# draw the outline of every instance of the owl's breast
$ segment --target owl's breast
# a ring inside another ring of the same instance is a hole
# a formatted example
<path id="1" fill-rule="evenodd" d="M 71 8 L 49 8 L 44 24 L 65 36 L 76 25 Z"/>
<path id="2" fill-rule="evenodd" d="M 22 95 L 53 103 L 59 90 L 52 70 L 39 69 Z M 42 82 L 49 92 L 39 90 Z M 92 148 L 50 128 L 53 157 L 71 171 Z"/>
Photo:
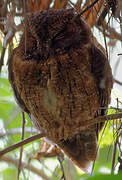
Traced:
<path id="1" fill-rule="evenodd" d="M 72 51 L 70 55 L 66 54 L 61 55 L 55 58 L 50 58 L 47 62 L 43 63 L 31 62 L 21 61 L 16 59 L 14 68 L 14 74 L 16 77 L 15 83 L 17 84 L 17 90 L 29 111 L 34 118 L 34 123 L 39 129 L 44 128 L 49 132 L 48 135 L 53 139 L 66 139 L 70 135 L 78 132 L 84 125 L 86 119 L 94 119 L 95 114 L 99 107 L 98 96 L 98 91 L 93 77 L 90 71 L 90 67 L 86 61 L 85 54 L 84 56 L 82 52 L 80 55 L 80 49 L 77 53 Z"/>

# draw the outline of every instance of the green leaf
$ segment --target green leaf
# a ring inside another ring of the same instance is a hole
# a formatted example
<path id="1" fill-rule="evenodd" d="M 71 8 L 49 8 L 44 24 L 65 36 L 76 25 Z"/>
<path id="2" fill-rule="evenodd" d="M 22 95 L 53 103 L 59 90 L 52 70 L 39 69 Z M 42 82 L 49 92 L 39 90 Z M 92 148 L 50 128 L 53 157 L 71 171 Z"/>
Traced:
<path id="1" fill-rule="evenodd" d="M 99 145 L 99 147 L 103 147 L 106 146 L 111 145 L 114 140 L 113 131 L 111 124 L 111 122 L 107 122 L 103 129 L 100 133 L 99 136 L 99 141 L 98 139 Z"/>

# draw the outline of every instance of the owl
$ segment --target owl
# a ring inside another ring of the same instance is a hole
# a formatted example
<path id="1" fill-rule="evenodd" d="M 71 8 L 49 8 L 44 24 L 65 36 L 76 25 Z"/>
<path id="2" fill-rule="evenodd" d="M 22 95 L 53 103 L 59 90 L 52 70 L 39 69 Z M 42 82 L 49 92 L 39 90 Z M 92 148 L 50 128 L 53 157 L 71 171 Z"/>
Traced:
<path id="1" fill-rule="evenodd" d="M 17 102 L 21 109 L 27 113 L 34 126 L 40 131 L 45 132 L 47 140 L 48 139 L 59 146 L 70 159 L 78 166 L 85 171 L 89 169 L 91 162 L 96 160 L 98 148 L 98 135 L 105 123 L 94 123 L 94 119 L 99 116 L 104 116 L 107 112 L 107 108 L 110 101 L 110 97 L 112 86 L 112 75 L 110 66 L 103 47 L 99 44 L 93 35 L 87 23 L 72 9 L 62 9 L 60 10 L 46 10 L 30 14 L 27 15 L 25 22 L 25 29 L 19 43 L 18 47 L 14 49 L 13 54 L 9 60 L 9 79 Z M 87 127 L 86 122 L 87 120 L 93 121 L 93 125 Z"/>

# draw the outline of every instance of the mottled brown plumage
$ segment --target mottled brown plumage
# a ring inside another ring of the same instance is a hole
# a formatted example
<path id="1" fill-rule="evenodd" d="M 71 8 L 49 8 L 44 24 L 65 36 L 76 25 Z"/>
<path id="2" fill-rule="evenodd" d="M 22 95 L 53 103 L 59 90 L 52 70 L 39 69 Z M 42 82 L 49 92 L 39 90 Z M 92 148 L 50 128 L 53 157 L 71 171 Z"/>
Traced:
<path id="1" fill-rule="evenodd" d="M 112 85 L 112 76 L 110 67 L 103 48 L 101 46 L 93 36 L 88 25 L 84 21 L 73 9 L 68 10 L 51 10 L 38 12 L 27 16 L 25 30 L 22 36 L 19 46 L 14 51 L 9 63 L 9 77 L 17 102 L 22 109 L 27 112 L 34 125 L 40 130 L 47 132 L 47 138 L 59 145 L 70 158 L 81 168 L 85 170 L 90 162 L 95 160 L 97 155 L 97 138 L 99 131 L 103 126 L 104 123 L 99 123 L 89 127 L 85 127 L 85 120 L 93 119 L 98 116 L 106 114 L 106 109 L 110 101 L 110 96 Z"/>

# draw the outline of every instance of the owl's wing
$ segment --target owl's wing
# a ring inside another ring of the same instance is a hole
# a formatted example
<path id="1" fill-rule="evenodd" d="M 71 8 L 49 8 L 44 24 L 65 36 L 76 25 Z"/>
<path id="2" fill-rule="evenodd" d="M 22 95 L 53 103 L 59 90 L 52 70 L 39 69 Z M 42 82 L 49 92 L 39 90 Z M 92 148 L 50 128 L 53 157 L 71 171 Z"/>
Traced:
<path id="1" fill-rule="evenodd" d="M 101 130 L 104 124 L 105 123 L 98 123 L 91 127 L 90 127 L 84 131 L 82 131 L 77 134 L 73 135 L 67 139 L 60 142 L 59 141 L 59 145 L 70 158 L 74 162 L 82 169 L 87 172 L 91 170 L 90 166 L 91 162 L 95 161 L 97 159 L 98 145 L 97 139 L 99 131 Z M 112 75 L 110 66 L 108 61 L 101 46 L 102 45 L 97 46 L 93 43 L 90 50 L 89 59 L 91 66 L 91 72 L 95 80 L 96 85 L 98 89 L 99 99 L 100 108 L 97 113 L 96 116 L 100 116 L 106 114 L 108 105 L 110 101 L 110 96 L 112 85 Z"/>
<path id="2" fill-rule="evenodd" d="M 100 107 L 96 115 L 97 116 L 105 115 L 107 113 L 108 105 L 110 102 L 110 97 L 111 91 L 113 84 L 113 79 L 111 70 L 108 59 L 107 58 L 104 48 L 99 44 L 95 38 L 94 37 L 93 42 L 90 51 L 90 55 L 91 71 L 94 77 L 96 84 L 96 85 L 98 89 L 99 97 L 99 101 Z M 98 131 L 101 130 L 104 124 L 105 123 L 99 123 L 97 124 L 98 128 Z"/>
<path id="3" fill-rule="evenodd" d="M 30 113 L 21 97 L 21 96 L 18 91 L 17 88 L 16 84 L 15 83 L 15 79 L 13 69 L 13 60 L 16 54 L 17 48 L 15 49 L 14 50 L 10 58 L 9 59 L 8 64 L 9 80 L 11 84 L 15 99 L 17 103 L 21 108 L 21 109 L 29 114 L 30 114 Z"/>

